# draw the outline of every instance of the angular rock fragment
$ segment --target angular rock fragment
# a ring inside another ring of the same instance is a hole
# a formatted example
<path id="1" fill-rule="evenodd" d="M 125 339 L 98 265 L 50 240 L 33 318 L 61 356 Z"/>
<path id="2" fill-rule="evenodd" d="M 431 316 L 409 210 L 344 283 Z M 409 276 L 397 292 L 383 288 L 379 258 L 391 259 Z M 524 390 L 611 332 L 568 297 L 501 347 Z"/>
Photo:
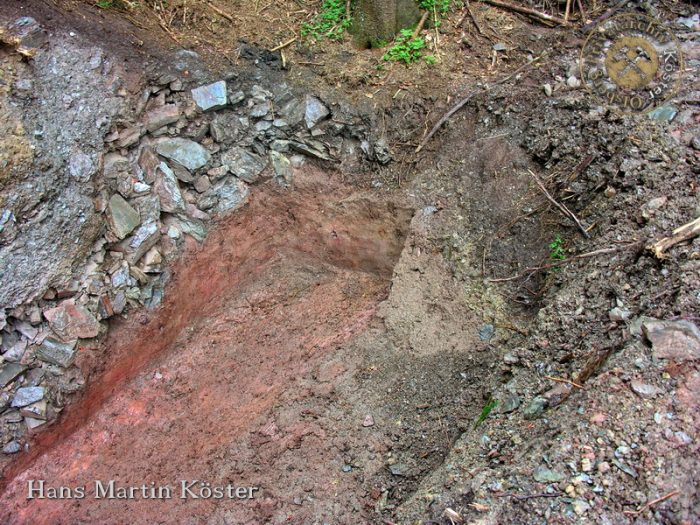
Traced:
<path id="1" fill-rule="evenodd" d="M 18 363 L 6 363 L 4 366 L 0 367 L 0 388 L 3 388 L 9 384 L 27 369 L 27 367 Z"/>
<path id="2" fill-rule="evenodd" d="M 656 358 L 670 359 L 680 362 L 691 360 L 700 359 L 700 329 L 693 323 L 685 320 L 673 321 L 666 321 L 644 320 L 642 324 L 643 333 L 652 344 L 653 353 Z"/>
<path id="3" fill-rule="evenodd" d="M 90 312 L 85 308 L 77 304 L 74 299 L 68 299 L 61 302 L 57 307 L 45 310 L 44 315 L 49 322 L 51 328 L 63 341 L 71 341 L 80 338 L 91 338 L 97 336 L 99 332 L 100 324 Z"/>
<path id="4" fill-rule="evenodd" d="M 219 198 L 218 204 L 215 209 L 217 213 L 221 214 L 233 211 L 243 206 L 247 201 L 249 194 L 249 188 L 244 182 L 234 177 L 228 177 L 218 184 L 214 189 Z"/>
<path id="5" fill-rule="evenodd" d="M 329 109 L 317 98 L 307 94 L 305 101 L 306 106 L 305 109 L 304 119 L 308 129 L 310 129 L 317 125 L 318 123 L 330 115 Z"/>
<path id="6" fill-rule="evenodd" d="M 107 211 L 107 221 L 111 231 L 115 234 L 118 239 L 123 239 L 128 235 L 140 224 L 141 220 L 138 211 L 133 208 L 124 198 L 115 193 L 109 200 Z"/>
<path id="7" fill-rule="evenodd" d="M 291 162 L 284 154 L 271 150 L 269 154 L 274 172 L 274 178 L 277 183 L 285 187 L 289 187 L 292 183 L 294 174 Z"/>
<path id="8" fill-rule="evenodd" d="M 72 365 L 77 352 L 76 341 L 69 342 L 65 343 L 50 337 L 45 339 L 36 352 L 36 356 L 43 361 L 67 368 Z"/>
<path id="9" fill-rule="evenodd" d="M 158 154 L 177 162 L 189 170 L 194 171 L 202 167 L 208 163 L 211 157 L 208 151 L 198 143 L 187 139 L 179 138 L 173 138 L 171 139 L 161 139 L 156 143 L 155 148 Z"/>
<path id="10" fill-rule="evenodd" d="M 147 251 L 156 244 L 160 236 L 158 225 L 155 221 L 149 221 L 142 224 L 136 231 L 133 236 L 124 241 L 124 248 L 126 252 L 128 262 L 135 265 Z"/>
<path id="11" fill-rule="evenodd" d="M 27 406 L 38 401 L 42 400 L 45 394 L 45 389 L 42 387 L 22 387 L 17 390 L 11 404 L 12 408 L 18 408 Z"/>
<path id="12" fill-rule="evenodd" d="M 227 89 L 226 82 L 222 80 L 214 83 L 196 88 L 192 90 L 192 96 L 195 103 L 202 111 L 207 111 L 216 110 L 224 107 L 227 103 Z"/>
<path id="13" fill-rule="evenodd" d="M 258 178 L 260 174 L 265 168 L 267 164 L 266 160 L 255 154 L 243 148 L 235 147 L 230 149 L 221 156 L 221 162 L 228 167 L 229 171 L 241 179 L 249 183 L 255 182 Z"/>
<path id="14" fill-rule="evenodd" d="M 118 147 L 123 148 L 127 148 L 137 143 L 140 139 L 143 134 L 143 130 L 139 127 L 131 127 L 120 131 L 118 136 L 117 143 Z"/>
<path id="15" fill-rule="evenodd" d="M 20 409 L 20 414 L 25 417 L 30 417 L 35 419 L 46 420 L 47 418 L 47 403 L 45 400 L 41 400 L 26 406 Z"/>
<path id="16" fill-rule="evenodd" d="M 160 200 L 161 210 L 170 213 L 175 213 L 185 211 L 185 202 L 180 190 L 176 176 L 165 162 L 161 162 L 156 173 L 156 181 L 154 185 L 154 190 Z"/>
<path id="17" fill-rule="evenodd" d="M 108 178 L 115 178 L 120 172 L 129 171 L 129 163 L 128 159 L 119 154 L 114 152 L 110 152 L 105 155 L 103 163 L 103 168 L 104 176 Z"/>
<path id="18" fill-rule="evenodd" d="M 153 132 L 169 124 L 177 122 L 181 115 L 181 109 L 179 105 L 175 104 L 167 104 L 149 111 L 144 118 L 144 125 L 149 132 Z"/>

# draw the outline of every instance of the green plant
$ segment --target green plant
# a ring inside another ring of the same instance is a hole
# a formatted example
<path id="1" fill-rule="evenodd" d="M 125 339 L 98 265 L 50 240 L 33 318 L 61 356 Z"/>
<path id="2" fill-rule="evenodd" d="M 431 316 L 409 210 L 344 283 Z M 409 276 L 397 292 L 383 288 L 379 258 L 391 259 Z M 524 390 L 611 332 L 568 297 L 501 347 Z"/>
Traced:
<path id="1" fill-rule="evenodd" d="M 557 261 L 562 261 L 566 259 L 566 255 L 564 246 L 564 242 L 560 235 L 556 235 L 556 236 L 553 242 L 549 244 L 550 252 L 550 259 Z"/>
<path id="2" fill-rule="evenodd" d="M 446 15 L 449 10 L 451 6 L 451 0 L 418 0 L 418 4 L 420 8 L 431 11 L 435 10 L 442 15 Z"/>
<path id="3" fill-rule="evenodd" d="M 113 5 L 113 0 L 98 0 L 96 3 L 97 7 L 99 7 L 103 9 L 107 9 L 112 7 Z"/>
<path id="4" fill-rule="evenodd" d="M 345 30 L 349 28 L 351 24 L 351 18 L 348 17 L 346 11 L 346 2 L 343 0 L 323 0 L 321 10 L 312 21 L 303 23 L 301 27 L 301 35 L 310 37 L 316 40 L 328 39 L 333 40 L 342 40 Z"/>
<path id="5" fill-rule="evenodd" d="M 486 419 L 494 408 L 498 405 L 498 401 L 492 398 L 490 398 L 485 405 L 482 410 L 474 425 L 474 429 L 478 428 Z"/>
<path id="6" fill-rule="evenodd" d="M 422 55 L 421 50 L 426 46 L 424 38 L 419 37 L 413 38 L 413 30 L 409 28 L 402 29 L 394 41 L 394 45 L 387 50 L 383 57 L 383 60 L 390 61 L 398 61 L 410 64 L 420 59 Z"/>
<path id="7" fill-rule="evenodd" d="M 437 58 L 433 55 L 428 55 L 424 56 L 424 59 L 428 65 L 433 65 L 437 63 Z"/>

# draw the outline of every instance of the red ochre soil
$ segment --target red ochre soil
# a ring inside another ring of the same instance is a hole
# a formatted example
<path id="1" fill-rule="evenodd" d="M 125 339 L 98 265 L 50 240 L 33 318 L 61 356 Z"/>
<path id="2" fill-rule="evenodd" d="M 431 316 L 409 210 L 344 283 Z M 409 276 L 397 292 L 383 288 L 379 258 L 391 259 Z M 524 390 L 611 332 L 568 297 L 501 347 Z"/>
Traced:
<path id="1" fill-rule="evenodd" d="M 379 302 L 387 296 L 393 266 L 401 253 L 411 210 L 372 200 L 329 181 L 327 176 L 308 167 L 305 174 L 299 174 L 293 190 L 283 190 L 271 182 L 255 189 L 247 206 L 218 224 L 201 247 L 192 243 L 176 267 L 162 307 L 153 313 L 133 316 L 114 325 L 104 345 L 106 364 L 103 372 L 95 371 L 83 396 L 66 409 L 61 420 L 34 440 L 31 451 L 10 466 L 0 500 L 0 523 L 266 523 L 281 497 L 291 500 L 292 487 L 284 487 L 286 477 L 267 472 L 265 466 L 283 451 L 298 449 L 303 438 L 307 449 L 325 438 L 323 429 L 305 419 L 287 422 L 281 430 L 269 414 L 280 398 L 328 397 L 344 368 L 341 362 L 325 367 L 325 380 L 308 387 L 299 379 L 313 373 L 319 362 L 367 327 Z M 332 501 L 337 491 L 337 467 L 329 468 L 320 447 L 316 460 L 307 453 L 297 482 L 318 499 Z M 262 488 L 252 500 L 180 500 L 179 480 L 203 480 L 214 485 L 254 486 Z M 173 485 L 173 500 L 110 500 L 94 498 L 94 480 L 115 480 L 118 486 Z M 28 480 L 41 480 L 49 487 L 86 487 L 85 499 L 27 500 Z M 253 433 L 260 444 L 254 458 L 238 457 L 233 451 Z M 300 510 L 288 523 L 306 523 L 311 516 Z M 96 362 L 96 358 L 85 355 L 84 363 Z"/>

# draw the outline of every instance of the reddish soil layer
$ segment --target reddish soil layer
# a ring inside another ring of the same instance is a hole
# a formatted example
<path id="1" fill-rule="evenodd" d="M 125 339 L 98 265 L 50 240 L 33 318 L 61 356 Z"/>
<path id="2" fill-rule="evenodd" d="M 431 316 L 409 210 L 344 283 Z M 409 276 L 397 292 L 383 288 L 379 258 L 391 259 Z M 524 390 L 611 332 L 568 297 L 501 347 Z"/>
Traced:
<path id="1" fill-rule="evenodd" d="M 250 204 L 221 223 L 202 246 L 191 246 L 188 254 L 177 267 L 163 306 L 149 318 L 132 318 L 115 326 L 104 346 L 111 357 L 104 373 L 95 377 L 78 403 L 67 408 L 62 420 L 34 440 L 31 452 L 12 464 L 1 499 L 0 521 L 4 523 L 176 523 L 194 523 L 206 520 L 217 509 L 233 509 L 234 515 L 253 523 L 262 522 L 270 504 L 264 471 L 247 468 L 241 459 L 226 455 L 245 434 L 262 429 L 263 438 L 271 407 L 323 358 L 366 327 L 379 301 L 386 297 L 392 269 L 402 249 L 410 211 L 357 196 L 327 181 L 321 173 L 300 174 L 293 192 L 268 184 L 254 192 Z M 262 489 L 252 501 L 178 499 L 181 479 L 201 479 L 216 485 L 256 486 Z M 173 500 L 146 500 L 113 501 L 94 498 L 94 480 L 115 480 L 118 485 L 174 485 Z M 86 487 L 86 498 L 78 500 L 27 500 L 28 480 L 47 480 L 46 486 Z M 300 421 L 279 438 L 281 449 L 291 448 L 313 430 Z M 331 480 L 317 479 L 317 490 L 332 498 Z"/>

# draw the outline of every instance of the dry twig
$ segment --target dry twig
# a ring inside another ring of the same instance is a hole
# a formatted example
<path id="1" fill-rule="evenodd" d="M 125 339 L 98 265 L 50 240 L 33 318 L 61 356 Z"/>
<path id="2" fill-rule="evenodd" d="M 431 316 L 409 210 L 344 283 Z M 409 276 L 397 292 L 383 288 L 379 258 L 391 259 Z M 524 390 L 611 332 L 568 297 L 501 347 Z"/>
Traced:
<path id="1" fill-rule="evenodd" d="M 524 6 L 512 4 L 501 0 L 480 0 L 485 3 L 516 12 L 527 15 L 541 21 L 566 26 L 568 25 L 568 21 L 553 15 L 549 15 Z"/>
<path id="2" fill-rule="evenodd" d="M 675 490 L 671 492 L 646 504 L 637 511 L 623 511 L 624 515 L 629 515 L 636 516 L 642 513 L 646 510 L 655 505 L 673 497 L 679 494 L 681 491 Z"/>
<path id="3" fill-rule="evenodd" d="M 418 154 L 440 128 L 449 118 L 467 104 L 470 100 L 476 96 L 479 92 L 474 92 L 459 101 L 435 124 L 431 130 L 423 139 L 414 152 Z M 540 60 L 543 55 L 541 55 L 519 67 L 513 72 L 494 83 L 497 85 L 504 83 L 521 72 L 522 70 Z M 484 91 L 489 91 L 490 88 L 486 87 Z"/>
<path id="4" fill-rule="evenodd" d="M 575 214 L 568 209 L 564 204 L 560 203 L 554 199 L 543 184 L 536 175 L 535 173 L 530 170 L 528 170 L 531 175 L 539 187 L 545 195 L 549 201 L 553 203 L 564 215 L 574 221 L 577 226 L 586 238 L 589 238 L 590 236 L 587 228 L 585 228 Z"/>
<path id="5" fill-rule="evenodd" d="M 690 239 L 700 235 L 700 216 L 698 218 L 674 230 L 671 237 L 664 238 L 650 245 L 647 248 L 652 251 L 657 258 L 665 258 L 665 251 L 679 243 Z"/>
<path id="6" fill-rule="evenodd" d="M 594 257 L 602 255 L 610 254 L 633 249 L 638 249 L 644 244 L 637 241 L 619 245 L 614 247 L 601 249 L 577 255 L 567 259 L 535 267 L 526 268 L 525 270 L 513 276 L 505 278 L 487 279 L 491 282 L 504 282 L 516 280 L 527 275 L 538 271 L 561 266 L 581 259 Z"/>
<path id="7" fill-rule="evenodd" d="M 580 389 L 584 389 L 583 385 L 577 383 L 570 380 L 565 379 L 552 376 L 545 376 L 545 378 L 553 381 L 568 384 Z"/>
<path id="8" fill-rule="evenodd" d="M 426 10 L 421 18 L 412 35 L 412 39 L 414 39 L 419 35 L 423 28 L 426 21 L 430 13 L 430 12 Z"/>
<path id="9" fill-rule="evenodd" d="M 288 46 L 297 40 L 296 36 L 279 45 L 274 48 L 269 50 L 270 52 L 274 52 L 282 49 Z"/>
<path id="10" fill-rule="evenodd" d="M 235 22 L 233 16 L 225 12 L 213 4 L 211 2 L 207 1 L 207 5 L 215 12 L 219 15 L 228 20 L 231 22 Z"/>

